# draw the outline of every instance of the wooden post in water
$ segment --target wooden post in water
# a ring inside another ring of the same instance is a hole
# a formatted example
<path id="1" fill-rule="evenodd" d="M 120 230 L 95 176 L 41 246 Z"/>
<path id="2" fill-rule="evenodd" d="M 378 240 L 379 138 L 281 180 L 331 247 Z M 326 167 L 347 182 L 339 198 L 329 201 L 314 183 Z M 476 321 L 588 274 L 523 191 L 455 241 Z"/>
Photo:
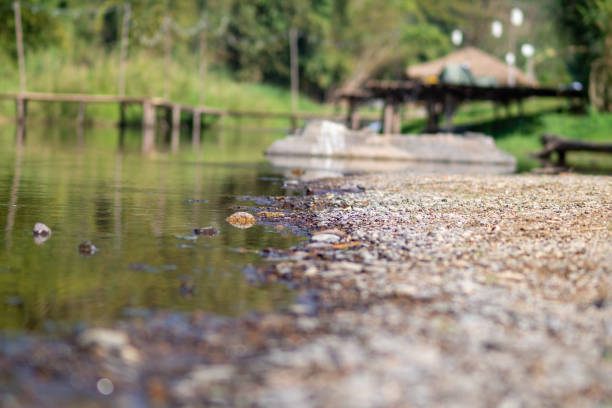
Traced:
<path id="1" fill-rule="evenodd" d="M 383 134 L 392 134 L 393 118 L 393 114 L 394 108 L 392 100 L 387 99 L 384 106 L 383 111 Z"/>
<path id="2" fill-rule="evenodd" d="M 396 135 L 401 133 L 401 123 L 402 125 L 401 116 L 401 107 L 399 103 L 394 103 L 393 108 L 392 130 L 392 133 Z"/>
<path id="3" fill-rule="evenodd" d="M 126 108 L 127 104 L 124 102 L 120 102 L 119 107 L 119 126 L 120 128 L 124 128 L 127 124 L 126 113 Z"/>
<path id="4" fill-rule="evenodd" d="M 297 131 L 298 127 L 298 118 L 296 114 L 292 114 L 290 118 L 291 124 L 291 133 L 295 133 Z"/>
<path id="5" fill-rule="evenodd" d="M 26 102 L 23 97 L 19 96 L 16 99 L 16 110 L 17 122 L 22 125 L 25 124 L 26 114 Z"/>
<path id="6" fill-rule="evenodd" d="M 199 149 L 200 141 L 201 116 L 201 112 L 197 109 L 193 109 L 193 119 L 192 140 L 192 144 L 194 149 Z"/>
<path id="7" fill-rule="evenodd" d="M 143 103 L 143 119 L 142 128 L 143 132 L 142 141 L 142 151 L 146 153 L 152 150 L 154 146 L 155 124 L 155 108 L 150 100 L 145 100 Z"/>
<path id="8" fill-rule="evenodd" d="M 359 113 L 357 113 L 358 105 L 358 101 L 354 98 L 349 98 L 348 105 L 347 125 L 353 130 L 358 130 L 360 125 Z"/>
<path id="9" fill-rule="evenodd" d="M 120 57 L 120 65 L 119 88 L 119 95 L 124 97 L 125 93 L 125 77 L 126 73 L 127 53 L 128 43 L 129 23 L 131 12 L 131 8 L 130 3 L 126 3 L 124 7 L 123 23 L 122 28 L 121 50 Z"/>
<path id="10" fill-rule="evenodd" d="M 180 105 L 172 105 L 172 126 L 171 149 L 173 153 L 178 152 L 179 147 L 180 125 L 180 121 L 181 109 Z"/>
<path id="11" fill-rule="evenodd" d="M 82 146 L 83 142 L 84 127 L 85 117 L 85 102 L 81 101 L 79 104 L 79 111 L 77 121 L 77 137 L 79 146 Z"/>
<path id="12" fill-rule="evenodd" d="M 298 64 L 298 53 L 297 34 L 297 30 L 292 26 L 289 32 L 290 48 L 291 83 L 292 107 L 292 113 L 296 113 L 298 109 L 298 93 L 299 87 Z"/>

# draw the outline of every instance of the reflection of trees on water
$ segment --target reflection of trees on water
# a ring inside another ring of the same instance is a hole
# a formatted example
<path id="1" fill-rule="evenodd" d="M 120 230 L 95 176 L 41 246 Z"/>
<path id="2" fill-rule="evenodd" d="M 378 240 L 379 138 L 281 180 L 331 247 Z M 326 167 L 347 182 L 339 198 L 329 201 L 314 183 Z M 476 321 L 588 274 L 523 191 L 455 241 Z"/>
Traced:
<path id="1" fill-rule="evenodd" d="M 123 154 L 121 148 L 117 152 L 115 158 L 115 169 L 114 192 L 114 206 L 113 212 L 115 236 L 115 249 L 118 250 L 121 246 L 121 236 L 122 230 L 121 226 L 122 212 L 121 193 L 122 183 L 122 166 Z"/>
<path id="2" fill-rule="evenodd" d="M 9 272 L 0 274 L 0 296 L 19 297 L 21 306 L 0 310 L 0 326 L 39 329 L 50 321 L 61 325 L 83 320 L 89 323 L 109 324 L 123 314 L 126 307 L 157 307 L 183 311 L 197 308 L 222 314 L 235 314 L 253 310 L 270 310 L 291 297 L 282 286 L 256 287 L 249 285 L 242 276 L 241 266 L 259 260 L 251 251 L 245 253 L 233 249 L 287 245 L 287 237 L 265 232 L 271 228 L 261 226 L 245 231 L 235 229 L 224 221 L 232 205 L 253 203 L 237 201 L 235 196 L 249 192 L 254 195 L 279 194 L 278 185 L 260 182 L 261 170 L 255 167 L 194 163 L 191 155 L 184 158 L 143 157 L 140 153 L 139 137 L 125 139 L 125 152 L 117 150 L 116 141 L 108 131 L 86 130 L 87 143 L 81 148 L 75 147 L 76 137 L 69 129 L 29 129 L 27 147 L 22 137 L 15 149 L 13 135 L 1 139 L 4 149 L 18 159 L 14 163 L 15 173 L 8 170 L 5 195 L 11 194 L 12 213 L 12 247 L 8 250 L 2 245 L 0 256 L 7 255 L 6 262 Z M 32 250 L 29 237 L 24 237 L 24 229 L 37 220 L 48 221 L 58 230 L 50 245 Z M 188 235 L 192 227 L 214 225 L 221 231 L 218 236 L 200 239 L 195 243 L 179 240 L 174 235 Z M 89 239 L 102 249 L 90 259 L 79 255 L 76 248 L 79 241 Z M 210 156 L 219 161 L 227 161 L 236 154 L 236 145 L 228 143 L 228 152 L 213 151 Z M 194 297 L 184 297 L 180 287 L 186 281 Z M 128 266 L 139 262 L 151 269 L 133 270 Z M 70 141 L 61 138 L 66 134 L 73 135 Z M 249 147 L 254 152 L 264 148 Z M 181 243 L 194 248 L 180 248 Z"/>
<path id="3" fill-rule="evenodd" d="M 17 207 L 18 195 L 22 169 L 23 145 L 25 134 L 25 126 L 22 124 L 18 124 L 16 131 L 16 154 L 14 175 L 10 195 L 10 199 L 7 218 L 6 231 L 6 247 L 9 248 L 12 246 L 12 231 L 14 224 Z"/>

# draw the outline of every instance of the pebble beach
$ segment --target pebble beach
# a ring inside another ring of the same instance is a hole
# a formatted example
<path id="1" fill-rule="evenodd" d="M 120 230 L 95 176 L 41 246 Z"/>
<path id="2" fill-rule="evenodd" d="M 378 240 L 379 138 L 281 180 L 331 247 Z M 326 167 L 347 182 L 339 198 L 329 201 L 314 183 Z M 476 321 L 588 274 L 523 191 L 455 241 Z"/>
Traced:
<path id="1" fill-rule="evenodd" d="M 227 318 L 197 312 L 185 314 L 158 312 L 149 318 L 125 321 L 112 328 L 94 328 L 57 339 L 0 339 L 1 405 L 6 406 L 88 406 L 435 407 L 600 407 L 612 405 L 612 177 L 572 175 L 426 176 L 402 173 L 335 178 L 291 185 L 301 195 L 262 198 L 260 206 L 248 209 L 258 222 L 305 234 L 309 240 L 285 252 L 270 248 L 260 253 L 267 261 L 259 266 L 245 266 L 245 276 L 254 286 L 279 281 L 296 290 L 295 303 L 280 312 Z"/>

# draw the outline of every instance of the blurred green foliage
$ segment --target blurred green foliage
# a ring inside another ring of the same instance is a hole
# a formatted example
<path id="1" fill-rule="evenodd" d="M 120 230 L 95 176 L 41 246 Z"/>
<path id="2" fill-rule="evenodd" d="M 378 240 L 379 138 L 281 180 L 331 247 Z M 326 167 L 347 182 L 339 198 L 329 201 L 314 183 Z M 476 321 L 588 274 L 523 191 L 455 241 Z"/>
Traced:
<path id="1" fill-rule="evenodd" d="M 452 50 L 449 34 L 457 27 L 464 32 L 464 44 L 474 45 L 500 57 L 512 49 L 518 56 L 519 67 L 526 63 L 519 51 L 521 43 L 530 42 L 536 46 L 536 72 L 543 83 L 556 83 L 569 81 L 560 53 L 562 44 L 555 30 L 555 22 L 571 13 L 578 3 L 610 2 L 606 0 L 544 0 L 537 2 L 522 0 L 361 0 L 208 0 L 179 1 L 130 0 L 131 14 L 129 58 L 151 58 L 150 69 L 162 69 L 165 42 L 164 25 L 167 16 L 172 22 L 168 37 L 174 66 L 190 63 L 192 75 L 198 76 L 199 33 L 188 31 L 205 18 L 206 45 L 208 65 L 229 73 L 239 80 L 277 84 L 286 87 L 290 79 L 289 30 L 293 26 L 298 32 L 300 85 L 301 91 L 319 100 L 327 99 L 338 89 L 354 88 L 367 78 L 400 78 L 407 65 L 441 56 Z M 38 51 L 56 55 L 62 62 L 91 68 L 98 65 L 101 58 L 113 58 L 117 65 L 125 3 L 121 0 L 35 0 L 21 3 L 27 64 Z M 0 0 L 0 62 L 9 63 L 15 59 L 15 32 L 12 0 Z M 520 27 L 512 27 L 509 22 L 510 8 L 519 5 L 525 12 L 525 23 Z M 495 18 L 504 22 L 504 38 L 496 39 L 490 34 L 490 24 Z M 586 42 L 600 34 L 595 30 L 584 34 Z M 555 6 L 560 3 L 568 11 L 560 16 Z"/>
<path id="2" fill-rule="evenodd" d="M 612 41 L 612 1 L 608 0 L 558 0 L 557 16 L 560 32 L 564 34 L 564 40 L 572 47 L 573 51 L 567 55 L 568 64 L 572 73 L 576 79 L 587 83 L 591 64 L 597 59 L 610 52 L 611 43 L 605 44 L 608 37 L 608 42 Z"/>

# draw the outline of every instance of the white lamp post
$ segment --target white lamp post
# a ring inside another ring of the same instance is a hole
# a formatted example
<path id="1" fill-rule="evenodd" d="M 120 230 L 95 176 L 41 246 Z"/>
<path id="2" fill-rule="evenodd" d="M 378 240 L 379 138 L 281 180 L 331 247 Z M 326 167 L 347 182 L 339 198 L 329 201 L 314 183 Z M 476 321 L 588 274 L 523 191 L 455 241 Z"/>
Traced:
<path id="1" fill-rule="evenodd" d="M 492 35 L 496 38 L 500 38 L 503 34 L 503 26 L 502 22 L 498 20 L 494 20 L 491 27 L 492 31 Z"/>
<path id="2" fill-rule="evenodd" d="M 456 46 L 460 46 L 462 44 L 463 40 L 463 34 L 461 30 L 457 29 L 455 29 L 451 34 L 451 39 L 452 43 Z"/>
<path id="3" fill-rule="evenodd" d="M 511 11 L 511 23 L 515 26 L 521 26 L 524 20 L 524 15 L 521 9 L 517 8 L 513 8 Z"/>
<path id="4" fill-rule="evenodd" d="M 516 62 L 516 58 L 514 54 L 515 53 L 510 52 L 505 55 L 506 64 L 507 62 L 508 66 L 508 85 L 511 86 L 515 86 L 516 81 L 515 80 L 514 66 Z"/>
<path id="5" fill-rule="evenodd" d="M 532 86 L 535 84 L 534 65 L 534 61 L 533 57 L 535 53 L 535 49 L 534 46 L 528 43 L 522 44 L 521 51 L 522 55 L 527 59 L 527 71 L 529 78 L 530 83 Z"/>

